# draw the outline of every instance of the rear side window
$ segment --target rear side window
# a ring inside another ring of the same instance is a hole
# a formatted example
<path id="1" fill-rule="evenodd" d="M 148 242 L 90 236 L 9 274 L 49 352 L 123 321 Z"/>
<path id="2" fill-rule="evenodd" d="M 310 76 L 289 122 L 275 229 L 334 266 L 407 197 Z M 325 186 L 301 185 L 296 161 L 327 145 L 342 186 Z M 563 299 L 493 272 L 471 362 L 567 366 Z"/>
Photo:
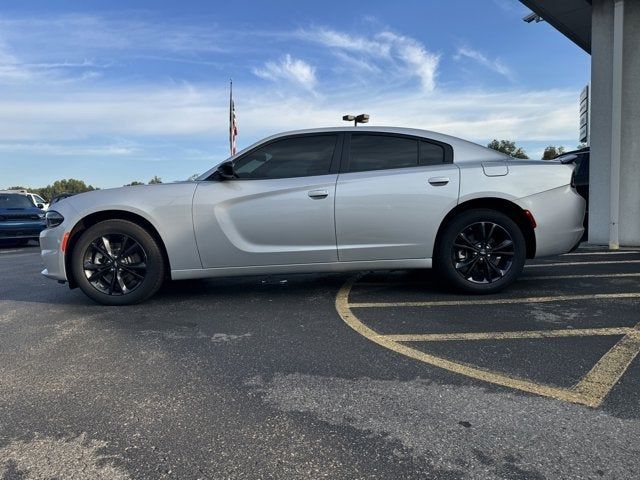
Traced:
<path id="1" fill-rule="evenodd" d="M 442 146 L 427 142 L 423 141 L 420 141 L 420 145 L 419 162 L 420 165 L 436 165 L 441 164 L 445 162 L 445 152 Z"/>
<path id="2" fill-rule="evenodd" d="M 233 165 L 239 179 L 265 179 L 288 178 L 330 174 L 331 163 L 336 145 L 337 135 L 317 135 L 291 138 L 276 141 L 255 150 L 237 160 Z"/>
<path id="3" fill-rule="evenodd" d="M 399 168 L 414 167 L 418 165 L 418 141 L 414 139 L 392 136 L 361 134 L 353 134 L 351 137 L 350 148 L 349 171 L 354 172 Z"/>

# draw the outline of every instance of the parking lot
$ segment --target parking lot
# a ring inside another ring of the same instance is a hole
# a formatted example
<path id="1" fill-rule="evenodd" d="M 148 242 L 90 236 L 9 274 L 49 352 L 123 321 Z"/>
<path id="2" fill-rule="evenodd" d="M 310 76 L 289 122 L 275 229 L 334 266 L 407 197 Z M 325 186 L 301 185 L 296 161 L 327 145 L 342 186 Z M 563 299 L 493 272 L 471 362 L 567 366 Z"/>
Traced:
<path id="1" fill-rule="evenodd" d="M 522 278 L 506 292 L 489 296 L 459 296 L 442 289 L 432 272 L 371 272 L 358 275 L 331 274 L 223 279 L 168 284 L 155 298 L 139 306 L 115 308 L 94 305 L 83 294 L 40 277 L 39 251 L 35 245 L 24 248 L 0 247 L 0 474 L 1 480 L 40 478 L 520 478 L 637 478 L 640 474 L 640 251 L 606 252 L 586 246 L 573 254 L 528 263 Z"/>

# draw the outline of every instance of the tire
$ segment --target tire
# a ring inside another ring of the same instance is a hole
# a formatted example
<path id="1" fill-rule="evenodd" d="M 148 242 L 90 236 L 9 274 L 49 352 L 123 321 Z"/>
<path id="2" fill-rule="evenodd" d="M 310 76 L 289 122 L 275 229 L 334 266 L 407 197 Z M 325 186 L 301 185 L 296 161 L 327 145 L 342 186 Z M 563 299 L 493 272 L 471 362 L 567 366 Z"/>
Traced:
<path id="1" fill-rule="evenodd" d="M 126 220 L 115 219 L 99 222 L 83 232 L 75 245 L 71 254 L 72 272 L 80 289 L 95 302 L 105 305 L 129 305 L 142 302 L 156 293 L 161 286 L 165 277 L 166 265 L 159 242 L 145 229 L 134 223 Z"/>
<path id="2" fill-rule="evenodd" d="M 516 223 L 508 216 L 498 211 L 489 209 L 476 209 L 463 212 L 455 217 L 445 225 L 435 250 L 434 266 L 438 274 L 449 286 L 458 291 L 471 294 L 486 294 L 495 293 L 512 284 L 523 270 L 526 259 L 526 243 L 522 232 Z"/>

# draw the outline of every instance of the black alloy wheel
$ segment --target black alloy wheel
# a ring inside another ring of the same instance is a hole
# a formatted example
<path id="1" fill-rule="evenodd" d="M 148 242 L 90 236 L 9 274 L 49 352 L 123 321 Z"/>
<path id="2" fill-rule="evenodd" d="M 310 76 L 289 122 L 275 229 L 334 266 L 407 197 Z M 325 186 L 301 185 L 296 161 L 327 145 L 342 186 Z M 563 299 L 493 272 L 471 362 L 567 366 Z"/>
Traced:
<path id="1" fill-rule="evenodd" d="M 114 219 L 100 222 L 87 229 L 74 244 L 71 254 L 71 264 L 73 277 L 84 293 L 98 303 L 109 305 L 128 305 L 141 302 L 153 295 L 162 285 L 166 271 L 166 263 L 159 240 L 146 229 L 139 225 L 128 220 Z"/>
<path id="2" fill-rule="evenodd" d="M 455 239 L 452 251 L 452 261 L 457 272 L 468 281 L 475 283 L 492 283 L 504 277 L 512 267 L 515 253 L 513 240 L 510 234 L 502 227 L 495 223 L 487 221 L 473 223 L 462 230 Z"/>
<path id="3" fill-rule="evenodd" d="M 449 221 L 443 228 L 434 251 L 433 265 L 442 280 L 455 289 L 464 293 L 479 294 L 496 293 L 514 282 L 523 269 L 526 258 L 526 243 L 522 231 L 513 219 L 499 211 L 488 209 L 475 209 L 462 212 Z"/>
<path id="4" fill-rule="evenodd" d="M 83 258 L 83 265 L 84 273 L 88 281 L 95 289 L 104 294 L 111 295 L 127 295 L 136 290 L 144 281 L 147 271 L 147 255 L 145 249 L 135 240 L 126 234 L 107 234 L 94 239 L 86 249 Z"/>

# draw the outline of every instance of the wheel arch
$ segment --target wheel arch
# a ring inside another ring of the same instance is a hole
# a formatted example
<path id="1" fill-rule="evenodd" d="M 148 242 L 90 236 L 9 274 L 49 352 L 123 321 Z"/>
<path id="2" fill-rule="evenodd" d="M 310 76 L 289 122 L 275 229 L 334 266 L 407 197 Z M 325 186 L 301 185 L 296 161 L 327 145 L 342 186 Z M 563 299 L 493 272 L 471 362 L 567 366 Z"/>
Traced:
<path id="1" fill-rule="evenodd" d="M 455 216 L 465 211 L 482 208 L 495 210 L 505 214 L 511 218 L 519 227 L 523 234 L 526 244 L 526 258 L 534 258 L 536 249 L 536 240 L 534 228 L 532 224 L 532 220 L 527 214 L 525 210 L 513 202 L 502 198 L 494 197 L 485 197 L 468 200 L 459 204 L 450 211 L 444 218 L 439 227 L 434 244 L 434 252 L 435 252 L 445 227 Z"/>
<path id="2" fill-rule="evenodd" d="M 114 209 L 109 209 L 91 213 L 80 219 L 74 226 L 70 232 L 64 259 L 68 283 L 70 288 L 77 288 L 77 283 L 73 275 L 73 270 L 71 267 L 71 259 L 74 248 L 83 232 L 92 226 L 100 222 L 108 220 L 127 220 L 147 230 L 158 243 L 167 267 L 165 275 L 169 275 L 170 269 L 170 262 L 165 244 L 156 227 L 150 221 L 139 214 L 127 211 Z"/>

